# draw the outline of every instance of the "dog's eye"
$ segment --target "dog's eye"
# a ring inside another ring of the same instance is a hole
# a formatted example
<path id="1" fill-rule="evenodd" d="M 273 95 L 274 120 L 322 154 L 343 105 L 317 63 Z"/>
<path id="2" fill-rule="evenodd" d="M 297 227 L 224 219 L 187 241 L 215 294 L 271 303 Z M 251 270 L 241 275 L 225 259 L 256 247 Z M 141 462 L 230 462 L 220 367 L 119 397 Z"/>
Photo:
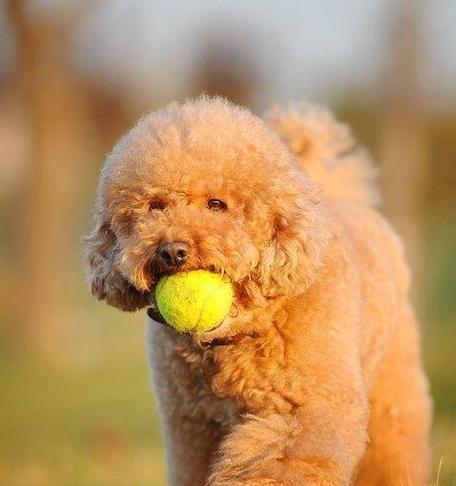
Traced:
<path id="1" fill-rule="evenodd" d="M 227 204 L 221 200 L 219 199 L 209 199 L 207 203 L 208 210 L 209 209 L 215 211 L 223 211 L 227 210 Z"/>
<path id="2" fill-rule="evenodd" d="M 154 199 L 149 202 L 149 210 L 151 211 L 156 210 L 160 211 L 164 209 L 165 209 L 165 204 L 162 200 L 158 199 Z"/>

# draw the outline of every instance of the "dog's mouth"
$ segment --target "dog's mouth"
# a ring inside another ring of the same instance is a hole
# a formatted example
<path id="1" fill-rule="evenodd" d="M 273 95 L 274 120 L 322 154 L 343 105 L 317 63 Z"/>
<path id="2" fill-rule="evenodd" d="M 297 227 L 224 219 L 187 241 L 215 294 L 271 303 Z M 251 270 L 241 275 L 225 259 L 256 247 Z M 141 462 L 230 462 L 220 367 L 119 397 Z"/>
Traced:
<path id="1" fill-rule="evenodd" d="M 189 264 L 175 265 L 166 265 L 155 259 L 147 263 L 143 272 L 147 275 L 150 285 L 156 284 L 162 277 L 173 274 L 183 272 L 188 272 L 194 270 L 198 270 L 204 267 L 199 266 L 194 266 Z M 205 269 L 211 271 L 216 271 L 215 267 L 211 266 Z"/>
<path id="2" fill-rule="evenodd" d="M 161 277 L 175 273 L 179 271 L 179 267 L 175 267 L 165 266 L 155 259 L 146 264 L 145 272 L 148 276 L 151 284 L 155 284 Z"/>
<path id="3" fill-rule="evenodd" d="M 147 307 L 146 312 L 149 318 L 155 322 L 157 322 L 170 328 L 174 329 L 164 318 L 160 312 L 155 304 L 153 304 Z M 225 318 L 223 321 L 209 332 L 202 333 L 207 337 L 221 329 L 225 322 Z"/>
<path id="4" fill-rule="evenodd" d="M 146 312 L 149 318 L 155 321 L 165 325 L 169 325 L 165 320 L 158 309 L 158 307 L 154 304 L 147 307 Z"/>
<path id="5" fill-rule="evenodd" d="M 178 266 L 166 266 L 155 259 L 150 261 L 145 265 L 144 272 L 148 281 L 150 287 L 155 286 L 162 277 L 175 274 L 175 273 L 188 272 L 196 270 L 206 270 L 213 273 L 227 273 L 223 270 L 221 270 L 215 265 L 198 265 L 186 264 Z"/>

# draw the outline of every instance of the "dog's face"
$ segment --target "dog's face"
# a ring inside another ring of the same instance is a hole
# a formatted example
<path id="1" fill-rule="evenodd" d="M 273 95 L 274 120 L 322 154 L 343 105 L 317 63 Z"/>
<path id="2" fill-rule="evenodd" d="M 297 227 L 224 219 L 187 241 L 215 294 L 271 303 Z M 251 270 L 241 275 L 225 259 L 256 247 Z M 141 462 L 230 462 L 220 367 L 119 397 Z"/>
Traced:
<path id="1" fill-rule="evenodd" d="M 299 292 L 311 279 L 319 264 L 323 238 L 316 226 L 318 218 L 315 192 L 306 178 L 294 165 L 290 155 L 276 136 L 258 119 L 249 113 L 219 100 L 201 100 L 181 106 L 176 105 L 145 118 L 115 146 L 103 170 L 100 186 L 96 227 L 88 240 L 88 256 L 92 291 L 99 298 L 124 310 L 135 310 L 148 304 L 155 282 L 164 274 L 195 269 L 206 269 L 227 274 L 234 284 L 236 305 L 245 308 L 253 304 L 255 294 L 267 298 Z"/>

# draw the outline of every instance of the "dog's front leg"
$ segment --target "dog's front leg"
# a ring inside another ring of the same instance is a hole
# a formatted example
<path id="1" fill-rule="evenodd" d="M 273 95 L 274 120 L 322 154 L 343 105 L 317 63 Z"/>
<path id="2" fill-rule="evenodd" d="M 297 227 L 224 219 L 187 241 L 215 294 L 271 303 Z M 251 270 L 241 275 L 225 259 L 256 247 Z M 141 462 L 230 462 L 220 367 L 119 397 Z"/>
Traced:
<path id="1" fill-rule="evenodd" d="M 350 484 L 359 461 L 365 448 L 367 423 L 365 404 L 356 404 L 359 413 L 355 413 L 342 405 L 339 411 L 334 410 L 339 406 L 329 400 L 326 404 L 321 402 L 314 408 L 301 408 L 289 415 L 272 415 L 265 417 L 247 416 L 224 440 L 219 450 L 219 456 L 213 466 L 209 484 L 215 486 L 338 486 Z M 346 397 L 347 402 L 352 402 L 350 398 Z"/>
<path id="2" fill-rule="evenodd" d="M 205 486 L 209 471 L 210 463 L 220 441 L 220 431 L 216 423 L 209 421 L 198 405 L 200 388 L 193 382 L 192 371 L 183 358 L 177 354 L 176 336 L 168 329 L 156 323 L 149 322 L 149 339 L 150 363 L 155 393 L 161 418 L 165 447 L 168 484 L 172 486 Z"/>
<path id="3" fill-rule="evenodd" d="M 171 486 L 204 486 L 207 480 L 210 462 L 217 448 L 219 441 L 219 436 L 216 429 L 213 424 L 209 424 L 204 421 L 196 422 L 195 420 L 184 417 L 169 417 L 164 417 L 163 429 L 165 438 L 165 445 L 167 469 L 168 483 Z"/>
<path id="4" fill-rule="evenodd" d="M 294 382 L 294 377 L 290 377 L 288 390 L 283 392 L 293 405 L 288 413 L 268 413 L 260 412 L 246 416 L 222 441 L 218 458 L 213 467 L 209 485 L 217 486 L 341 486 L 350 484 L 366 446 L 368 419 L 368 402 L 364 392 L 361 376 L 352 358 L 339 361 L 332 356 L 326 358 L 323 346 L 320 357 L 323 364 L 311 374 L 301 373 L 300 383 Z M 296 402 L 292 393 L 297 390 Z"/>

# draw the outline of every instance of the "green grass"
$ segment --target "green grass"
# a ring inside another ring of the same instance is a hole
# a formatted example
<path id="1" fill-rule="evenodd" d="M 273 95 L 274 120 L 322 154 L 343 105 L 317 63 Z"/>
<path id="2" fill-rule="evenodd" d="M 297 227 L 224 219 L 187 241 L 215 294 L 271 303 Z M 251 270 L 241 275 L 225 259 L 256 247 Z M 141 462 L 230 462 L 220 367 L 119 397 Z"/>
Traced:
<path id="1" fill-rule="evenodd" d="M 139 316 L 135 327 L 131 324 L 106 326 L 106 332 L 112 332 L 110 339 L 103 338 L 95 332 L 89 330 L 84 339 L 93 339 L 100 348 L 101 359 L 92 343 L 88 349 L 83 345 L 69 351 L 67 355 L 47 364 L 40 360 L 25 359 L 21 353 L 4 353 L 2 357 L 0 427 L 0 483 L 11 486 L 58 485 L 78 486 L 117 485 L 164 485 L 164 469 L 161 442 L 152 395 L 149 389 L 141 321 Z M 101 348 L 104 343 L 109 350 Z"/>
<path id="2" fill-rule="evenodd" d="M 449 486 L 456 485 L 456 383 L 455 379 L 456 369 L 456 355 L 454 351 L 454 345 L 456 341 L 456 328 L 449 325 L 439 325 L 434 324 L 424 335 L 423 339 L 425 364 L 430 380 L 432 394 L 434 401 L 434 424 L 432 437 L 433 451 L 433 480 L 432 485 Z M 438 484 L 437 481 L 439 462 L 441 462 L 441 470 Z"/>

